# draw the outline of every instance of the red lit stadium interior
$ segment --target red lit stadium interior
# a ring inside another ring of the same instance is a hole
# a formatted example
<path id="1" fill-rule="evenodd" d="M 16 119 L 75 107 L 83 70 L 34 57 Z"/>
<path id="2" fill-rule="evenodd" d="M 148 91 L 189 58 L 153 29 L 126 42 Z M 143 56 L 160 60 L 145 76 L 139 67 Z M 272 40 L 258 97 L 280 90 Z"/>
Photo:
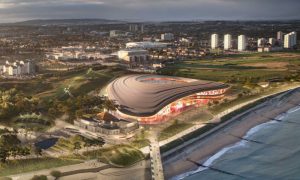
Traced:
<path id="1" fill-rule="evenodd" d="M 134 119 L 138 120 L 141 124 L 159 124 L 169 120 L 169 119 L 178 115 L 185 111 L 195 108 L 200 108 L 208 104 L 208 103 L 213 101 L 222 99 L 224 96 L 224 94 L 227 89 L 220 89 L 218 90 L 214 90 L 198 93 L 185 97 L 174 102 L 168 105 L 162 109 L 156 114 L 152 116 L 145 117 L 131 116 L 123 113 L 119 111 L 117 111 L 115 115 L 116 115 L 121 118 L 126 119 Z"/>
<path id="2" fill-rule="evenodd" d="M 215 90 L 198 93 L 192 95 L 181 99 L 170 104 L 157 113 L 156 115 L 148 117 L 139 117 L 138 119 L 141 124 L 157 124 L 162 123 L 167 120 L 178 115 L 183 112 L 192 108 L 200 108 L 205 105 L 207 105 L 210 101 L 222 98 L 225 91 L 225 89 L 221 89 L 219 90 Z"/>

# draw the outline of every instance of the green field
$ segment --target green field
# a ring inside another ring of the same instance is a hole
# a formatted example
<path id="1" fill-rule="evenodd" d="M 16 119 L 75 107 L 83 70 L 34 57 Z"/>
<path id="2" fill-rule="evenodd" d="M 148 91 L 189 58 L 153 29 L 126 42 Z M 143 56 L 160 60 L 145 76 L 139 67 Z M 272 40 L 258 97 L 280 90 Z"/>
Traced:
<path id="1" fill-rule="evenodd" d="M 124 72 L 125 71 L 118 69 L 113 69 L 107 68 L 100 70 L 96 70 L 89 74 L 89 70 L 86 70 L 69 75 L 57 78 L 54 78 L 49 80 L 52 86 L 53 87 L 49 89 L 38 94 L 37 95 L 37 96 L 42 97 L 50 97 L 54 96 L 56 97 L 60 97 L 64 96 L 65 92 L 64 91 L 65 88 L 69 88 L 71 93 L 75 96 L 84 95 L 90 92 L 98 89 L 99 90 L 103 87 L 112 79 L 123 74 Z"/>
<path id="2" fill-rule="evenodd" d="M 108 148 L 104 148 L 94 151 L 86 152 L 85 151 L 84 156 L 94 159 L 96 158 L 100 161 L 104 163 L 110 164 L 117 167 L 124 167 L 132 165 L 144 159 L 145 158 L 143 153 L 137 149 L 131 146 L 127 145 L 116 145 Z"/>
<path id="3" fill-rule="evenodd" d="M 5 164 L 0 164 L 0 177 L 2 176 L 6 176 L 14 174 L 22 173 L 39 170 L 46 169 L 63 166 L 80 163 L 83 160 L 71 159 L 67 159 L 59 158 L 61 159 L 55 158 L 38 158 L 40 159 L 36 159 L 16 160 L 12 160 Z"/>
<path id="4" fill-rule="evenodd" d="M 55 72 L 46 74 L 34 79 L 18 81 L 19 80 L 0 80 L 0 90 L 6 90 L 14 88 L 28 95 L 29 95 L 41 98 L 47 98 L 60 97 L 64 95 L 64 88 L 69 88 L 71 92 L 74 96 L 83 95 L 97 89 L 101 89 L 108 82 L 112 79 L 127 72 L 123 70 L 118 68 L 111 68 L 103 67 L 103 68 L 89 72 L 88 68 L 64 72 Z"/>
<path id="5" fill-rule="evenodd" d="M 189 123 L 178 123 L 175 121 L 174 123 L 161 131 L 159 137 L 159 141 L 165 140 L 166 139 L 174 135 L 175 135 L 180 132 L 193 126 L 193 124 Z"/>
<path id="6" fill-rule="evenodd" d="M 281 52 L 279 53 L 256 53 L 252 54 L 236 55 L 221 57 L 214 58 L 207 60 L 194 60 L 178 62 L 163 69 L 158 73 L 168 75 L 173 75 L 192 78 L 225 82 L 229 82 L 234 81 L 234 82 L 243 83 L 248 80 L 251 80 L 255 82 L 265 81 L 274 78 L 279 78 L 283 79 L 292 77 L 299 78 L 300 62 L 300 53 L 285 53 Z"/>

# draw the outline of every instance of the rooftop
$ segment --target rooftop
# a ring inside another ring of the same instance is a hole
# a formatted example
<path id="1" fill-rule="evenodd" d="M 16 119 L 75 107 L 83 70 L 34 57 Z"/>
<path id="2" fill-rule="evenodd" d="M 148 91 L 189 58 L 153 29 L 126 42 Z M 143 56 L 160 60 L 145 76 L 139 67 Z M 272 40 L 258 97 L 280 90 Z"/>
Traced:
<path id="1" fill-rule="evenodd" d="M 166 106 L 171 103 L 184 97 L 203 91 L 221 89 L 228 88 L 229 86 L 225 84 L 216 82 L 207 81 L 184 78 L 176 77 L 165 76 L 155 75 L 127 75 L 119 78 L 113 81 L 108 85 L 107 90 L 108 95 L 109 99 L 114 100 L 119 105 L 118 109 L 122 112 L 129 115 L 138 116 L 142 117 L 145 116 L 150 116 L 154 115 Z"/>

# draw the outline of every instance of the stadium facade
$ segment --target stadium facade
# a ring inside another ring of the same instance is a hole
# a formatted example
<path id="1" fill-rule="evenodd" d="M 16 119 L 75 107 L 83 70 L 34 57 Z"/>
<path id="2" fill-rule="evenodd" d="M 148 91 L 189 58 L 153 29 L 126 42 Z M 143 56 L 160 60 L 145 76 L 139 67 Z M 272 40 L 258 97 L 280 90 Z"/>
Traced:
<path id="1" fill-rule="evenodd" d="M 226 91 L 229 87 L 228 85 L 222 83 L 192 79 L 177 77 L 154 75 L 144 75 L 130 75 L 121 77 L 116 79 L 109 84 L 106 89 L 108 98 L 113 101 L 118 105 L 118 110 L 113 114 L 116 116 L 123 119 L 131 120 L 137 120 L 142 124 L 157 124 L 165 121 L 172 117 L 173 117 L 188 109 L 195 107 L 201 107 L 214 100 L 223 98 Z"/>

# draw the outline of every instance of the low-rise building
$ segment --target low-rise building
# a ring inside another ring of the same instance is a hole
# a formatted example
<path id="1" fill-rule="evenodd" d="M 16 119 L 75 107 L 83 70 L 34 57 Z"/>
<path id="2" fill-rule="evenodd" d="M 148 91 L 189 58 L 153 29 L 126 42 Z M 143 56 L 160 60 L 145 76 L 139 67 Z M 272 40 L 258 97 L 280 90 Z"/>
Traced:
<path id="1" fill-rule="evenodd" d="M 170 41 L 174 40 L 174 34 L 170 33 L 163 33 L 165 34 L 161 34 L 161 40 L 166 41 Z"/>
<path id="2" fill-rule="evenodd" d="M 279 47 L 274 47 L 268 46 L 266 47 L 258 47 L 258 52 L 271 52 L 280 51 L 284 48 L 277 46 Z"/>
<path id="3" fill-rule="evenodd" d="M 74 125 L 92 132 L 107 135 L 118 135 L 131 133 L 139 128 L 139 125 L 137 121 L 132 121 L 120 120 L 115 117 L 107 112 L 103 112 L 103 113 L 98 114 L 98 116 L 94 118 L 80 118 L 74 121 Z"/>
<path id="4" fill-rule="evenodd" d="M 151 66 L 155 69 L 157 69 L 165 67 L 165 65 L 161 63 L 155 63 Z"/>
<path id="5" fill-rule="evenodd" d="M 127 50 L 122 50 L 118 51 L 118 58 L 126 63 L 130 64 L 131 67 L 136 67 L 142 65 L 146 65 L 150 63 L 150 58 L 149 54 L 147 50 L 135 49 L 125 49 Z"/>
<path id="6" fill-rule="evenodd" d="M 124 37 L 129 35 L 129 33 L 124 31 L 116 30 L 111 30 L 109 34 L 110 36 L 110 37 L 114 38 L 115 37 Z"/>
<path id="7" fill-rule="evenodd" d="M 257 47 L 263 47 L 267 44 L 267 40 L 264 38 L 259 38 L 257 41 Z"/>
<path id="8" fill-rule="evenodd" d="M 160 49 L 165 48 L 169 45 L 168 43 L 154 42 L 144 41 L 146 42 L 132 42 L 126 43 L 126 48 L 133 49 Z"/>

